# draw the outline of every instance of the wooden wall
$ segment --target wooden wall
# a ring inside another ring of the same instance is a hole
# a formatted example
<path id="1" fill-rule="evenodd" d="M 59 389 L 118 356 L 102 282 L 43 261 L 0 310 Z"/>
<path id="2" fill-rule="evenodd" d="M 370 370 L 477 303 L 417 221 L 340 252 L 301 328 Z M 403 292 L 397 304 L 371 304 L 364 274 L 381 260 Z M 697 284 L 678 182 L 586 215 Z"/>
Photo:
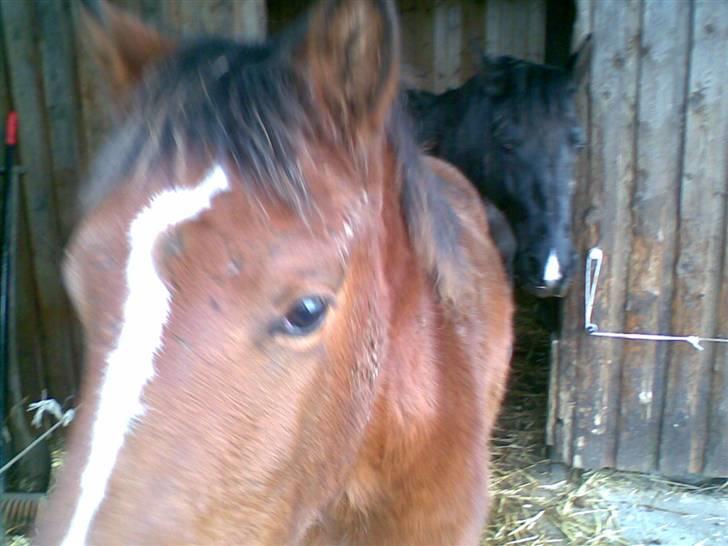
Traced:
<path id="1" fill-rule="evenodd" d="M 603 331 L 672 333 L 728 337 L 728 269 L 726 265 L 728 162 L 728 2 L 698 0 L 667 2 L 663 0 L 579 0 L 575 40 L 592 31 L 595 44 L 590 77 L 580 96 L 581 119 L 588 120 L 589 149 L 579 164 L 574 223 L 581 260 L 592 245 L 603 249 L 605 258 L 593 319 Z M 693 474 L 728 477 L 728 346 L 706 343 L 703 353 L 685 344 L 611 340 L 584 335 L 583 264 L 581 274 L 566 301 L 564 330 L 552 371 L 549 439 L 556 459 L 581 468 L 608 467 L 678 476 Z"/>
<path id="2" fill-rule="evenodd" d="M 543 63 L 546 47 L 546 0 L 398 0 L 401 19 L 404 63 L 409 66 L 409 76 L 414 85 L 435 92 L 441 92 L 464 82 L 477 71 L 478 52 L 500 55 L 511 55 Z"/>

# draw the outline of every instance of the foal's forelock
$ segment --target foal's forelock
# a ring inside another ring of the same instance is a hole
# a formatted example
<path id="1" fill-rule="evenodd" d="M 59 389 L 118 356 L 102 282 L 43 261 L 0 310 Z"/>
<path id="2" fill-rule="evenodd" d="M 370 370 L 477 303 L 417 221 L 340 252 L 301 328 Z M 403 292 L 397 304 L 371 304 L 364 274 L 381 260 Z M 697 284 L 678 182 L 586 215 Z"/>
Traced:
<path id="1" fill-rule="evenodd" d="M 145 409 L 141 400 L 145 387 L 155 376 L 154 360 L 164 345 L 163 332 L 169 316 L 172 296 L 157 272 L 154 260 L 154 249 L 160 235 L 170 228 L 191 220 L 212 207 L 214 198 L 230 189 L 228 177 L 222 167 L 216 165 L 196 184 L 191 187 L 169 189 L 155 195 L 133 217 L 127 231 L 129 250 L 124 270 L 126 297 L 122 309 L 122 326 L 113 348 L 105 358 L 105 366 L 90 434 L 90 452 L 81 473 L 80 493 L 62 546 L 80 546 L 84 544 L 91 529 L 94 517 L 102 504 L 117 460 L 128 435 L 133 434 L 135 423 L 144 418 Z"/>

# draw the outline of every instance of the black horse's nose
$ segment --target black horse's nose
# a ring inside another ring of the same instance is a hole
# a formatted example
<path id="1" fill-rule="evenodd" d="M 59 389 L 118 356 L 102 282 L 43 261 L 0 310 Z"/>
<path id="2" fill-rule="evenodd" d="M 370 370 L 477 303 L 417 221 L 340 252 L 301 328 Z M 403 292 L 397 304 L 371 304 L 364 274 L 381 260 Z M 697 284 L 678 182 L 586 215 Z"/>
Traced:
<path id="1" fill-rule="evenodd" d="M 554 250 L 550 250 L 545 255 L 532 252 L 525 253 L 519 261 L 520 269 L 518 273 L 522 286 L 529 292 L 538 297 L 558 297 L 563 295 L 566 280 L 565 275 L 568 264 L 562 264 Z"/>

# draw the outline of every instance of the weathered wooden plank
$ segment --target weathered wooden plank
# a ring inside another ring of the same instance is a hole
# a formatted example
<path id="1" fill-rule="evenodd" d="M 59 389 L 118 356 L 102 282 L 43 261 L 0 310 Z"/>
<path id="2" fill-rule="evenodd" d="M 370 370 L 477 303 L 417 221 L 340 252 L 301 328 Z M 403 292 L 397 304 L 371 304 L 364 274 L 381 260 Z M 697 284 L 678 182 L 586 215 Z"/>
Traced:
<path id="1" fill-rule="evenodd" d="M 498 55 L 507 53 L 503 49 L 503 39 L 502 34 L 507 31 L 504 28 L 507 23 L 506 14 L 507 16 L 505 4 L 500 0 L 487 0 L 485 6 L 485 27 L 484 32 L 485 36 L 484 49 L 487 54 Z"/>
<path id="2" fill-rule="evenodd" d="M 724 251 L 725 216 L 725 178 L 728 166 L 726 153 L 728 108 L 728 73 L 724 63 L 728 30 L 728 3 L 696 0 L 694 6 L 690 68 L 685 130 L 684 172 L 681 185 L 677 259 L 675 269 L 672 330 L 677 332 L 709 334 L 715 331 L 721 278 L 721 261 Z M 699 353 L 682 344 L 671 347 L 660 453 L 660 470 L 667 474 L 699 473 L 703 470 L 708 426 L 711 376 L 715 347 L 711 345 Z"/>
<path id="3" fill-rule="evenodd" d="M 630 228 L 629 200 L 634 184 L 634 153 L 636 114 L 637 65 L 639 51 L 640 1 L 598 1 L 593 5 L 592 22 L 595 42 L 599 44 L 593 51 L 591 90 L 590 168 L 591 218 L 587 219 L 586 240 L 601 247 L 605 255 L 598 296 L 593 317 L 603 330 L 619 331 L 623 324 L 625 293 L 631 233 Z M 574 417 L 573 464 L 578 467 L 614 466 L 616 451 L 616 430 L 619 405 L 620 370 L 623 345 L 621 341 L 589 337 L 581 340 L 576 377 L 576 413 Z M 576 222 L 577 229 L 584 229 Z"/>
<path id="4" fill-rule="evenodd" d="M 546 0 L 531 0 L 526 7 L 526 16 L 528 24 L 525 34 L 524 54 L 524 58 L 533 62 L 543 63 L 545 58 L 546 38 Z"/>
<path id="5" fill-rule="evenodd" d="M 204 0 L 190 1 L 166 0 L 164 7 L 164 18 L 171 28 L 185 35 L 197 35 L 214 33 L 218 35 L 231 36 L 233 32 L 233 10 L 232 3 L 226 0 Z"/>
<path id="6" fill-rule="evenodd" d="M 111 125 L 112 113 L 112 107 L 105 98 L 109 96 L 108 80 L 102 76 L 100 68 L 92 52 L 90 41 L 87 34 L 84 30 L 80 15 L 80 2 L 72 2 L 73 26 L 72 33 L 74 38 L 76 57 L 76 73 L 80 115 L 80 139 L 79 144 L 80 164 L 86 167 L 104 141 Z"/>
<path id="7" fill-rule="evenodd" d="M 521 58 L 528 58 L 530 49 L 544 36 L 545 29 L 545 4 L 539 0 L 488 0 L 486 4 L 486 11 L 485 48 L 487 53 L 495 55 L 509 55 Z M 543 30 L 538 30 L 538 36 L 529 36 L 530 32 L 539 25 Z M 534 22 L 529 22 L 532 17 Z M 533 41 L 533 46 L 528 45 Z M 539 56 L 543 57 L 542 51 Z"/>
<path id="8" fill-rule="evenodd" d="M 716 344 L 713 362 L 712 387 L 709 412 L 708 433 L 708 443 L 706 448 L 704 473 L 709 476 L 728 476 L 728 433 L 728 372 L 728 344 Z M 726 248 L 728 244 L 728 186 L 728 175 L 727 173 L 724 188 L 724 218 L 723 223 L 726 229 L 724 233 L 723 244 L 722 276 L 720 284 L 719 311 L 714 335 L 721 338 L 728 339 L 728 252 Z"/>
<path id="9" fill-rule="evenodd" d="M 4 36 L 7 51 L 12 51 L 7 60 L 14 101 L 20 115 L 19 147 L 23 163 L 27 170 L 22 180 L 26 197 L 30 222 L 35 276 L 37 282 L 42 331 L 44 343 L 44 362 L 49 370 L 49 385 L 52 396 L 64 398 L 74 391 L 75 382 L 70 365 L 72 359 L 71 340 L 67 326 L 69 315 L 69 306 L 60 282 L 59 264 L 62 254 L 58 236 L 59 232 L 56 203 L 50 168 L 49 142 L 38 69 L 40 65 L 32 33 L 28 30 L 34 28 L 33 4 L 24 2 L 6 2 L 2 4 Z"/>
<path id="10" fill-rule="evenodd" d="M 433 17 L 434 1 L 428 0 L 423 2 L 414 0 L 404 0 L 398 4 L 401 22 L 401 33 L 402 37 L 404 69 L 407 83 L 421 89 L 434 91 L 433 48 Z"/>
<path id="11" fill-rule="evenodd" d="M 5 119 L 5 114 L 11 110 L 11 93 L 9 88 L 9 84 L 7 76 L 6 59 L 6 53 L 4 41 L 2 34 L 2 25 L 0 21 L 0 114 Z M 2 17 L 1 9 L 0 11 L 0 17 Z"/>
<path id="12" fill-rule="evenodd" d="M 77 220 L 77 194 L 79 174 L 78 123 L 80 119 L 75 77 L 75 56 L 71 26 L 70 2 L 66 0 L 36 0 L 36 15 L 39 26 L 39 41 L 42 63 L 44 98 L 49 132 L 51 159 L 51 173 L 56 194 L 61 230 L 61 243 L 65 242 Z"/>
<path id="13" fill-rule="evenodd" d="M 433 40 L 432 55 L 433 87 L 435 92 L 439 93 L 459 85 L 461 79 L 460 72 L 461 68 L 462 34 L 462 9 L 459 2 L 450 0 L 445 2 L 438 2 L 433 11 Z"/>
<path id="14" fill-rule="evenodd" d="M 233 4 L 233 34 L 247 40 L 261 41 L 267 36 L 268 19 L 267 8 L 265 0 L 242 0 Z"/>
<path id="15" fill-rule="evenodd" d="M 33 268 L 33 261 L 29 220 L 22 185 L 19 186 L 19 207 L 17 211 L 17 245 L 15 257 L 15 286 L 13 292 L 14 314 L 13 322 L 16 329 L 16 335 L 12 336 L 16 349 L 13 354 L 20 364 L 21 381 L 24 394 L 34 400 L 42 398 L 43 389 L 50 389 L 51 378 L 47 376 L 42 354 L 41 323 L 38 307 L 37 288 Z"/>
<path id="16" fill-rule="evenodd" d="M 526 14 L 523 8 L 523 4 L 522 0 L 517 0 L 509 1 L 497 0 L 501 3 L 500 10 L 500 28 L 498 29 L 499 39 L 499 50 L 500 54 L 506 54 L 518 57 L 522 57 L 523 51 L 523 38 L 526 34 L 527 24 Z"/>
<path id="17" fill-rule="evenodd" d="M 631 198 L 632 247 L 629 253 L 628 288 L 625 312 L 625 326 L 627 332 L 669 332 L 672 295 L 672 272 L 675 248 L 675 230 L 678 216 L 677 203 L 682 163 L 682 134 L 690 18 L 690 6 L 688 2 L 667 3 L 661 0 L 646 0 L 643 7 L 640 74 L 638 106 L 637 153 L 634 188 Z M 651 342 L 625 342 L 624 346 L 619 414 L 617 466 L 621 469 L 648 472 L 656 469 L 663 398 L 664 376 L 668 345 Z"/>
<path id="18" fill-rule="evenodd" d="M 485 3 L 466 2 L 462 2 L 462 37 L 461 60 L 461 83 L 473 76 L 480 68 L 481 59 L 480 53 L 484 51 L 485 29 Z"/>
<path id="19" fill-rule="evenodd" d="M 39 328 L 36 306 L 35 290 L 31 260 L 27 217 L 22 205 L 20 181 L 16 179 L 9 206 L 15 216 L 10 237 L 11 284 L 8 296 L 8 369 L 7 374 L 8 416 L 7 424 L 12 437 L 13 454 L 17 454 L 37 437 L 38 433 L 31 428 L 31 415 L 26 410 L 27 402 L 41 399 L 44 386 L 42 362 L 40 358 L 38 332 Z M 48 445 L 44 442 L 23 457 L 13 469 L 10 479 L 15 490 L 43 492 L 47 488 L 50 468 L 50 456 Z"/>
<path id="20" fill-rule="evenodd" d="M 554 345 L 550 373 L 550 391 L 549 413 L 547 421 L 547 444 L 552 447 L 552 460 L 573 465 L 574 423 L 576 408 L 577 370 L 581 365 L 581 346 L 584 341 L 583 306 L 584 280 L 583 267 L 579 266 L 575 273 L 573 284 L 564 301 L 564 318 L 561 341 Z M 589 142 L 587 148 L 577 159 L 574 170 L 576 184 L 573 197 L 573 233 L 575 245 L 580 257 L 597 241 L 596 221 L 598 217 L 593 208 L 596 198 L 593 194 L 594 188 L 590 182 L 590 171 L 592 147 L 590 130 L 591 124 L 591 98 L 593 91 L 590 74 L 582 81 L 576 99 L 577 110 Z M 572 42 L 572 49 L 578 47 L 584 37 L 592 31 L 591 23 L 595 0 L 577 0 L 577 14 Z"/>

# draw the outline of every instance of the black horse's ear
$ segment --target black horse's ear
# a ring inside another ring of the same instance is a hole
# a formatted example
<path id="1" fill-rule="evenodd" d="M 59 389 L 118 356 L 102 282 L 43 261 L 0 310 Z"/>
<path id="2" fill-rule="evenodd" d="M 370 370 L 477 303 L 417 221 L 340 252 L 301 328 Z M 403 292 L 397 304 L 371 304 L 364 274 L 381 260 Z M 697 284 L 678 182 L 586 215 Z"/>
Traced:
<path id="1" fill-rule="evenodd" d="M 503 94 L 506 89 L 506 71 L 503 64 L 504 62 L 504 57 L 495 57 L 488 54 L 483 54 L 481 58 L 481 69 L 478 77 L 482 87 L 488 96 L 498 96 Z"/>
<path id="2" fill-rule="evenodd" d="M 332 126 L 350 136 L 361 135 L 363 131 L 380 131 L 396 97 L 399 86 L 400 46 L 397 16 L 392 0 L 325 0 L 317 5 L 307 19 L 308 25 L 299 43 L 293 46 L 292 55 L 296 68 L 311 88 L 315 107 L 332 120 Z"/>
<path id="3" fill-rule="evenodd" d="M 172 51 L 176 46 L 175 41 L 162 35 L 133 16 L 122 11 L 105 0 L 81 0 L 81 21 L 93 55 L 106 73 L 113 96 L 118 100 L 125 98 L 128 93 L 138 82 L 147 69 Z"/>
<path id="4" fill-rule="evenodd" d="M 588 72 L 590 67 L 593 48 L 593 34 L 588 34 L 583 40 L 575 53 L 571 54 L 567 62 L 566 67 L 567 71 L 571 73 L 573 80 L 577 85 L 581 82 Z"/>

